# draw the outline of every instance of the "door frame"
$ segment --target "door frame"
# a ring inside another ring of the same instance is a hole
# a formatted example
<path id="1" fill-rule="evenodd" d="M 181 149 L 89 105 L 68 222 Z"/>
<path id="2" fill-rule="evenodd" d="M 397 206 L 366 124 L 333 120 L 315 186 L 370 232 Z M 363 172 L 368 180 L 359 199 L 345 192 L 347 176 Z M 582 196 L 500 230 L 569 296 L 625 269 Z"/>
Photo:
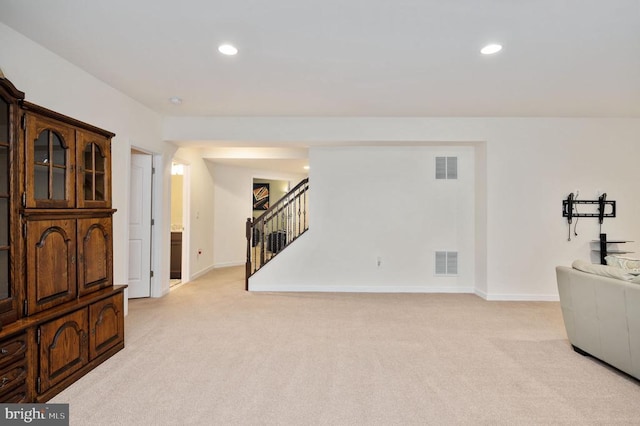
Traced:
<path id="1" fill-rule="evenodd" d="M 150 241 L 150 270 L 154 271 L 154 275 L 150 278 L 150 297 L 161 297 L 165 293 L 162 289 L 161 271 L 160 270 L 162 251 L 160 250 L 161 244 L 155 243 L 163 241 L 160 231 L 161 227 L 161 205 L 162 195 L 161 174 L 156 171 L 162 170 L 162 155 L 131 144 L 129 151 L 129 162 L 128 173 L 130 173 L 131 167 L 131 155 L 136 153 L 151 156 L 152 171 L 151 178 L 152 193 L 150 202 L 151 204 L 150 208 L 152 220 L 151 236 Z M 127 200 L 129 199 L 130 185 L 127 185 Z M 128 290 L 124 296 L 128 300 Z M 127 227 L 127 241 L 129 237 L 129 232 Z M 128 181 L 129 183 L 131 178 L 129 174 Z"/>
<path id="2" fill-rule="evenodd" d="M 164 229 L 164 216 L 162 211 L 162 207 L 165 199 L 163 179 L 165 167 L 163 155 L 151 151 L 152 159 L 152 190 L 151 209 L 153 222 L 151 236 L 151 268 L 154 272 L 154 276 L 151 279 L 151 297 L 162 297 L 169 291 L 169 277 L 168 273 L 169 265 L 169 245 L 163 253 L 162 247 L 170 238 L 170 233 L 164 238 L 162 230 Z M 165 278 L 162 265 L 166 265 L 167 274 Z M 166 255 L 166 262 L 162 261 L 162 255 Z"/>

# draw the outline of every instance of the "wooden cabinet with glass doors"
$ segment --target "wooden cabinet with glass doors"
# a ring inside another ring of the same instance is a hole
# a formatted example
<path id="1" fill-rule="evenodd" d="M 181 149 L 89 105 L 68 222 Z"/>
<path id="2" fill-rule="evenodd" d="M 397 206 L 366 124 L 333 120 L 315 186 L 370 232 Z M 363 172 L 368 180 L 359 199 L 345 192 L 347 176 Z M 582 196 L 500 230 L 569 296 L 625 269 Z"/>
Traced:
<path id="1" fill-rule="evenodd" d="M 24 186 L 24 208 L 111 208 L 111 139 L 113 134 L 30 103 L 24 102 L 22 108 L 26 110 L 23 120 L 24 131 L 26 172 Z"/>
<path id="2" fill-rule="evenodd" d="M 123 285 L 113 285 L 113 239 L 111 197 L 111 140 L 114 134 L 26 101 L 23 94 L 4 78 L 0 78 L 0 402 L 45 402 L 124 347 Z"/>

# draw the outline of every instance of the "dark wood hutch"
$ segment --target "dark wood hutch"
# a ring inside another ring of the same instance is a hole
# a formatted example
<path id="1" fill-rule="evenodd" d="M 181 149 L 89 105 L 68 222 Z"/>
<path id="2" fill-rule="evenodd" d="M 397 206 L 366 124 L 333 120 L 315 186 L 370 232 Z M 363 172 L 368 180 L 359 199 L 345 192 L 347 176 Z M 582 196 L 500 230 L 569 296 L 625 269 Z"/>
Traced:
<path id="1" fill-rule="evenodd" d="M 124 347 L 123 286 L 113 286 L 113 259 L 111 185 L 111 140 L 114 134 L 23 100 L 24 93 L 15 88 L 11 82 L 0 76 L 0 403 L 45 402 Z"/>

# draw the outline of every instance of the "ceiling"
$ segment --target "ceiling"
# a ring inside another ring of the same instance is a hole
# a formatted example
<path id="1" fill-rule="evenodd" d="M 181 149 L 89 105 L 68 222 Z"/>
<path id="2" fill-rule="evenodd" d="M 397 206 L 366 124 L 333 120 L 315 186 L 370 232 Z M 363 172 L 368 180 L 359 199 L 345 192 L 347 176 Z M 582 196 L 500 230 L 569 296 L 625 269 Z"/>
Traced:
<path id="1" fill-rule="evenodd" d="M 0 21 L 124 93 L 164 115 L 271 116 L 459 116 L 607 116 L 640 117 L 640 0 L 270 0 L 237 0 L 226 2 L 211 0 L 129 0 L 85 1 L 0 0 Z M 233 57 L 220 56 L 216 47 L 223 42 L 235 43 L 240 53 Z M 492 56 L 480 55 L 480 48 L 490 42 L 501 42 L 504 50 Z M 167 100 L 175 95 L 184 100 L 178 107 Z"/>

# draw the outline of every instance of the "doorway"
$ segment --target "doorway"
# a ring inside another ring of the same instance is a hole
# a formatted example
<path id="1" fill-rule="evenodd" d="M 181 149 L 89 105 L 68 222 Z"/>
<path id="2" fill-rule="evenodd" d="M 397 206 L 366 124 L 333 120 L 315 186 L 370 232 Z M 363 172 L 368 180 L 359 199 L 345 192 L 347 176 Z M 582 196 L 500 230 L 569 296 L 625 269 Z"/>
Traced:
<path id="1" fill-rule="evenodd" d="M 189 165 L 177 160 L 173 160 L 171 168 L 171 239 L 170 262 L 170 289 L 180 284 L 184 284 L 189 281 L 189 240 L 188 236 L 189 222 Z"/>

